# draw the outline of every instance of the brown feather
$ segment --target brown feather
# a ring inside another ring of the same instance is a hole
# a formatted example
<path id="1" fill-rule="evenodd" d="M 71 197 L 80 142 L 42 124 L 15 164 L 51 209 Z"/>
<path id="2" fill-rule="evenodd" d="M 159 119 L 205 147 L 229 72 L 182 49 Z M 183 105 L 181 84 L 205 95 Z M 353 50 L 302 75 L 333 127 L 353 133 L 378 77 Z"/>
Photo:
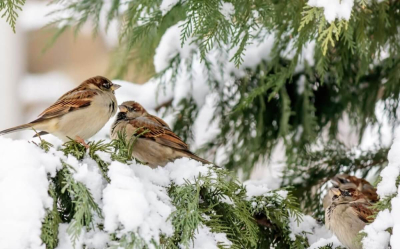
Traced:
<path id="1" fill-rule="evenodd" d="M 129 120 L 129 124 L 135 129 L 139 129 L 137 134 L 142 134 L 141 138 L 149 139 L 161 144 L 169 147 L 186 151 L 189 151 L 189 146 L 184 142 L 174 133 L 168 128 L 162 126 L 157 122 L 152 119 L 148 119 L 147 117 L 140 117 L 135 119 Z M 149 132 L 144 132 L 147 130 Z"/>
<path id="2" fill-rule="evenodd" d="M 62 116 L 72 111 L 90 106 L 93 97 L 98 94 L 95 90 L 76 91 L 72 90 L 72 91 L 65 95 L 61 98 L 55 103 L 49 107 L 40 114 L 38 119 L 30 123 L 35 123 L 44 120 Z"/>
<path id="3" fill-rule="evenodd" d="M 145 117 L 146 117 L 151 120 L 157 123 L 158 123 L 164 127 L 164 128 L 168 128 L 170 131 L 171 129 L 167 123 L 160 118 L 157 117 L 149 114 L 147 113 Z"/>
<path id="4" fill-rule="evenodd" d="M 371 205 L 367 203 L 355 202 L 351 202 L 350 205 L 352 209 L 357 215 L 360 219 L 366 223 L 372 222 L 373 221 L 373 217 L 371 217 L 374 213 L 374 211 L 368 207 L 372 206 Z"/>

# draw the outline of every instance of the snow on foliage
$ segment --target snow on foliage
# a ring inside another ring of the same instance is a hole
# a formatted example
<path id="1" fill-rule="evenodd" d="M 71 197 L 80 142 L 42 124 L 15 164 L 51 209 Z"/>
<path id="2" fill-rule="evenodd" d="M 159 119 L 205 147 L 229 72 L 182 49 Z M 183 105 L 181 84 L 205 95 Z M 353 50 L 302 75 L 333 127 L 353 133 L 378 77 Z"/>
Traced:
<path id="1" fill-rule="evenodd" d="M 363 242 L 364 248 L 375 249 L 387 248 L 390 243 L 391 248 L 400 248 L 400 190 L 399 186 L 400 166 L 400 130 L 397 130 L 395 138 L 388 155 L 388 166 L 380 172 L 381 180 L 377 187 L 377 193 L 379 194 L 381 204 L 378 208 L 379 212 L 374 222 L 366 226 L 364 230 L 367 236 L 363 238 Z M 392 234 L 390 234 L 388 229 L 392 228 Z"/>
<path id="2" fill-rule="evenodd" d="M 48 230 L 50 224 L 47 215 L 51 213 L 54 207 L 63 208 L 59 202 L 54 206 L 53 180 L 65 185 L 61 193 L 69 193 L 76 204 L 85 203 L 79 198 L 88 198 L 93 201 L 89 210 L 90 219 L 79 229 L 79 216 L 73 215 L 71 222 L 58 223 L 58 248 L 68 249 L 73 248 L 87 248 L 100 249 L 108 246 L 125 247 L 134 241 L 140 245 L 146 245 L 153 249 L 153 242 L 158 243 L 165 238 L 174 238 L 176 226 L 181 226 L 173 215 L 177 215 L 178 219 L 187 219 L 181 214 L 190 215 L 180 205 L 188 205 L 185 199 L 183 204 L 176 195 L 182 191 L 196 203 L 205 201 L 188 192 L 202 186 L 216 190 L 223 206 L 228 205 L 232 208 L 227 210 L 229 217 L 240 223 L 240 213 L 235 213 L 235 208 L 246 209 L 244 190 L 233 183 L 223 182 L 220 174 L 210 165 L 203 165 L 199 162 L 187 158 L 179 159 L 165 166 L 154 169 L 135 162 L 124 163 L 111 159 L 115 156 L 105 147 L 101 150 L 86 153 L 80 149 L 75 151 L 76 145 L 66 145 L 47 148 L 47 152 L 39 146 L 38 139 L 33 142 L 0 138 L 0 199 L 2 204 L 0 208 L 0 221 L 2 225 L 0 239 L 0 248 L 46 248 L 42 241 L 44 221 Z M 194 228 L 192 242 L 182 244 L 181 248 L 216 248 L 220 245 L 230 246 L 234 244 L 224 232 L 205 224 L 213 224 L 220 219 L 218 215 L 214 217 L 202 217 Z M 261 208 L 277 208 L 286 215 L 285 205 L 291 205 L 287 191 L 281 190 L 273 192 L 264 184 L 247 182 L 246 185 L 252 198 L 251 202 L 257 202 L 257 198 L 264 198 L 262 202 L 255 205 Z M 252 230 L 256 228 L 255 223 L 243 224 L 244 228 Z M 233 186 L 237 186 L 234 193 L 224 192 Z M 107 165 L 106 178 L 100 165 Z M 87 188 L 91 196 L 83 192 L 82 188 Z M 261 187 L 264 191 L 250 191 Z M 272 202 L 266 207 L 261 203 Z M 98 148 L 105 145 L 97 144 Z M 194 209 L 193 213 L 201 211 Z M 249 237 L 248 243 L 253 243 Z M 77 185 L 81 189 L 75 189 Z M 213 219 L 211 223 L 206 222 Z"/>
<path id="3" fill-rule="evenodd" d="M 41 222 L 46 214 L 45 209 L 52 207 L 52 199 L 48 194 L 48 187 L 47 174 L 54 176 L 56 172 L 61 166 L 57 153 L 53 151 L 50 153 L 43 153 L 40 148 L 25 141 L 12 141 L 8 139 L 4 139 L 0 137 L 0 208 L 0 248 L 45 248 L 42 244 L 40 237 L 41 231 Z"/>
<path id="4" fill-rule="evenodd" d="M 317 7 L 321 7 L 324 8 L 324 14 L 327 21 L 330 22 L 334 21 L 336 18 L 341 19 L 349 20 L 350 18 L 352 9 L 354 4 L 354 0 L 309 0 L 308 3 L 309 6 Z"/>

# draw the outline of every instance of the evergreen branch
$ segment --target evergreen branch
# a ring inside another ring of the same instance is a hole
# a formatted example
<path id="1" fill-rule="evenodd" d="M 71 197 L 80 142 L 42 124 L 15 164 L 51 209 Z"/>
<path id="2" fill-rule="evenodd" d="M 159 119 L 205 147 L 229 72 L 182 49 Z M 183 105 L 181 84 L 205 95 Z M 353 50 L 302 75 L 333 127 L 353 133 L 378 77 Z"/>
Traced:
<path id="1" fill-rule="evenodd" d="M 58 237 L 59 225 L 62 221 L 59 215 L 58 209 L 57 206 L 57 201 L 56 190 L 54 184 L 50 183 L 49 188 L 49 193 L 50 195 L 53 199 L 53 206 L 51 210 L 47 210 L 47 213 L 43 222 L 42 227 L 41 239 L 48 249 L 54 249 L 57 247 L 58 243 Z"/>
<path id="2" fill-rule="evenodd" d="M 98 217 L 102 217 L 102 213 L 101 210 L 93 198 L 92 195 L 85 185 L 74 180 L 71 170 L 74 171 L 74 169 L 69 165 L 62 161 L 63 169 L 60 171 L 63 176 L 63 187 L 61 190 L 61 194 L 67 191 L 72 198 L 72 202 L 74 205 L 74 213 L 70 224 L 67 230 L 68 234 L 69 234 L 74 245 L 79 238 L 83 228 L 86 227 L 90 228 L 94 228 L 93 219 L 94 214 L 98 216 Z"/>
<path id="3" fill-rule="evenodd" d="M 16 23 L 18 15 L 18 11 L 22 11 L 22 8 L 25 3 L 25 0 L 4 0 L 0 1 L 0 12 L 1 18 L 6 18 L 6 22 L 10 25 L 14 33 L 16 32 Z"/>

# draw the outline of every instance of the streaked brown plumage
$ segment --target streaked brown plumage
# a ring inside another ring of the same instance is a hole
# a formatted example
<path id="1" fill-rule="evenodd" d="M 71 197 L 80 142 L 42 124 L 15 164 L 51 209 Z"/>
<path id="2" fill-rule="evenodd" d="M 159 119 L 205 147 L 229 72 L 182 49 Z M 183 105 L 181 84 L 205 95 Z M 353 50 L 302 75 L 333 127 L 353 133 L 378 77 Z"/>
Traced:
<path id="1" fill-rule="evenodd" d="M 378 195 L 375 188 L 367 181 L 365 179 L 359 178 L 345 174 L 340 174 L 335 176 L 331 179 L 331 181 L 334 186 L 339 188 L 343 190 L 350 189 L 356 189 L 362 193 L 368 201 L 372 203 L 376 203 L 379 199 Z M 332 200 L 332 196 L 329 194 L 332 192 L 328 192 L 325 196 L 323 200 L 323 206 L 325 210 L 329 205 L 330 205 Z"/>
<path id="2" fill-rule="evenodd" d="M 114 139 L 118 138 L 118 132 L 126 132 L 127 138 L 130 138 L 136 134 L 141 134 L 136 141 L 133 148 L 133 157 L 153 168 L 159 166 L 164 166 L 169 162 L 171 162 L 178 158 L 187 157 L 201 162 L 205 164 L 211 164 L 211 163 L 197 156 L 190 151 L 188 145 L 177 136 L 163 120 L 148 113 L 139 103 L 132 101 L 128 101 L 119 106 L 120 111 L 111 129 L 111 137 Z"/>
<path id="3" fill-rule="evenodd" d="M 68 141 L 68 137 L 82 141 L 91 137 L 97 133 L 116 112 L 117 102 L 113 91 L 121 87 L 113 83 L 105 77 L 97 76 L 86 80 L 76 88 L 68 92 L 62 96 L 52 105 L 41 113 L 37 119 L 29 123 L 8 129 L 0 132 L 0 136 L 9 133 L 32 128 L 41 132 L 38 134 L 44 135 L 49 133 L 56 136 L 64 141 Z"/>
<path id="4" fill-rule="evenodd" d="M 364 228 L 366 224 L 372 222 L 373 218 L 369 217 L 375 212 L 370 208 L 371 204 L 361 192 L 356 189 L 352 188 L 345 190 L 337 188 L 330 189 L 332 198 L 332 202 L 329 207 L 325 211 L 325 224 L 337 237 L 343 245 L 350 249 L 361 249 L 362 245 L 358 240 L 358 233 Z"/>

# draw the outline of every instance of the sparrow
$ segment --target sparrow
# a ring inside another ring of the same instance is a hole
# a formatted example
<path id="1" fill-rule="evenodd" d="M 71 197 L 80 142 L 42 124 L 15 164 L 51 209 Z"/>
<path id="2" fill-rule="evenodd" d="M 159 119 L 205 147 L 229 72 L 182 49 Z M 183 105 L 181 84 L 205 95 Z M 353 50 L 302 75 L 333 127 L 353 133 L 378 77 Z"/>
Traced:
<path id="1" fill-rule="evenodd" d="M 332 202 L 329 207 L 325 211 L 325 224 L 337 237 L 343 245 L 350 249 L 361 249 L 362 246 L 357 237 L 359 232 L 364 228 L 366 224 L 370 223 L 374 219 L 370 217 L 374 212 L 370 207 L 372 205 L 360 191 L 354 188 L 350 188 L 345 190 L 338 188 L 331 188 L 330 190 L 332 198 Z"/>
<path id="2" fill-rule="evenodd" d="M 89 138 L 96 134 L 117 111 L 117 102 L 114 91 L 120 87 L 120 85 L 114 84 L 107 78 L 100 76 L 96 76 L 86 80 L 77 87 L 61 96 L 56 102 L 41 113 L 37 119 L 29 123 L 0 131 L 0 135 L 3 135 L 21 130 L 32 129 L 42 131 L 34 136 L 51 134 L 59 138 L 65 142 L 69 140 L 69 138 L 74 139 L 86 146 L 84 140 Z"/>
<path id="3" fill-rule="evenodd" d="M 353 188 L 356 189 L 362 193 L 368 201 L 372 203 L 376 203 L 379 199 L 377 192 L 375 187 L 374 187 L 367 181 L 365 179 L 359 178 L 345 174 L 341 174 L 334 176 L 331 180 L 333 186 L 341 189 L 344 190 Z M 328 191 L 323 200 L 323 204 L 324 210 L 331 204 L 332 199 L 331 192 Z"/>
<path id="4" fill-rule="evenodd" d="M 199 157 L 190 151 L 188 145 L 178 136 L 170 128 L 162 119 L 148 113 L 139 103 L 132 101 L 123 102 L 119 107 L 119 112 L 111 128 L 111 139 L 117 139 L 119 133 L 125 133 L 125 139 L 137 138 L 133 146 L 132 156 L 142 162 L 153 168 L 160 166 L 165 166 L 167 163 L 172 162 L 176 159 L 184 157 L 190 158 L 206 164 L 211 164 L 210 162 Z"/>

